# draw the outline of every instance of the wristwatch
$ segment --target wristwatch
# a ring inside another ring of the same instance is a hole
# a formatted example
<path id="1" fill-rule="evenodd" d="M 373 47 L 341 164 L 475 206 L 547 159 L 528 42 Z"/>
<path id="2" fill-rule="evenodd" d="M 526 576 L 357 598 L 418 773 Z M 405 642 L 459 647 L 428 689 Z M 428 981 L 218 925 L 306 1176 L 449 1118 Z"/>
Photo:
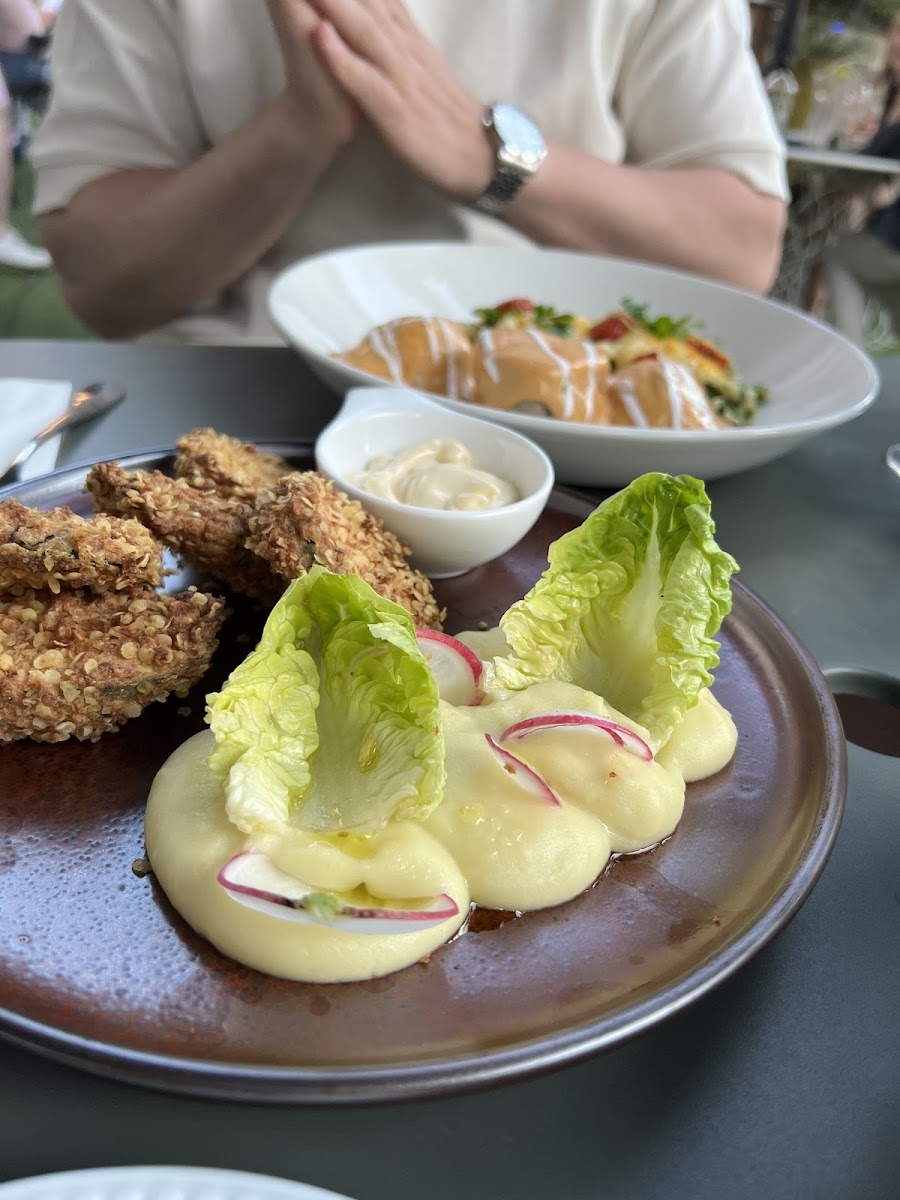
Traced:
<path id="1" fill-rule="evenodd" d="M 475 208 L 492 215 L 499 213 L 518 193 L 522 187 L 537 171 L 547 155 L 546 143 L 538 126 L 527 114 L 510 104 L 494 103 L 486 111 L 482 121 L 496 148 L 496 163 L 494 176 L 484 193 L 474 203 Z"/>

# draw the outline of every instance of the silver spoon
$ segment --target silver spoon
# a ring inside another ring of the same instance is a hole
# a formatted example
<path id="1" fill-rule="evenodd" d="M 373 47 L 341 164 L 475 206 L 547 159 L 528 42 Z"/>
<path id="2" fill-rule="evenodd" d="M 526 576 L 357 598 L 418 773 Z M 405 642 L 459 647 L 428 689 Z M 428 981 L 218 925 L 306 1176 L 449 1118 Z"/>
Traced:
<path id="1" fill-rule="evenodd" d="M 20 481 L 22 468 L 35 451 L 48 439 L 64 430 L 92 419 L 110 410 L 124 399 L 126 391 L 122 387 L 107 383 L 93 383 L 73 394 L 67 409 L 33 437 L 18 453 L 0 477 L 0 488 Z"/>
<path id="2" fill-rule="evenodd" d="M 900 476 L 900 442 L 890 446 L 886 453 L 886 463 L 895 474 Z"/>

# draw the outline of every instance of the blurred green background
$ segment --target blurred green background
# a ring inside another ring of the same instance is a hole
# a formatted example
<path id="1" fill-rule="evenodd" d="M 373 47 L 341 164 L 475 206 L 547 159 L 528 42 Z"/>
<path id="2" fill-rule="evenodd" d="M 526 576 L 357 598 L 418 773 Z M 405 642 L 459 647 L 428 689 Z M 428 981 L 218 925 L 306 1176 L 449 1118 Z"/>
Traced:
<path id="1" fill-rule="evenodd" d="M 69 311 L 62 297 L 53 271 L 23 271 L 0 265 L 0 338 L 35 338 L 58 339 L 86 338 L 92 336 Z M 13 187 L 11 216 L 13 224 L 31 241 L 38 242 L 36 227 L 30 211 L 33 191 L 33 178 L 30 166 L 24 160 L 16 167 Z"/>

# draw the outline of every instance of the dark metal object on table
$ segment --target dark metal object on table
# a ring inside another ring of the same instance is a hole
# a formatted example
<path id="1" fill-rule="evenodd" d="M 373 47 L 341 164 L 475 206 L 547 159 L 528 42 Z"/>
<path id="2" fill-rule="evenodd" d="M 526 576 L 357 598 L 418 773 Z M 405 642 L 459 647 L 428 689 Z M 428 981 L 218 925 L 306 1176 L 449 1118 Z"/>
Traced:
<path id="1" fill-rule="evenodd" d="M 50 438 L 68 429 L 102 415 L 120 403 L 125 397 L 125 389 L 119 386 L 107 383 L 94 383 L 74 393 L 66 410 L 33 437 L 18 453 L 0 477 L 0 487 L 6 487 L 21 480 L 21 471 L 34 452 Z"/>

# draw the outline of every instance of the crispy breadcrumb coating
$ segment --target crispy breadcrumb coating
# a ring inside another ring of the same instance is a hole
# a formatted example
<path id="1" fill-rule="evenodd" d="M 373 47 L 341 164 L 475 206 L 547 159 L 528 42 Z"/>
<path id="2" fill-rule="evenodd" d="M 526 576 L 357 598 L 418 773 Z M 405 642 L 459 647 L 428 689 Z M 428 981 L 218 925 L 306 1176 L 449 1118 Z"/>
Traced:
<path id="1" fill-rule="evenodd" d="M 28 588 L 47 589 L 56 594 L 62 589 L 87 588 L 96 593 L 125 590 L 137 586 L 159 586 L 162 580 L 163 547 L 139 522 L 101 514 L 86 520 L 66 506 L 43 511 L 25 506 L 13 498 L 0 502 L 0 594 Z"/>
<path id="2" fill-rule="evenodd" d="M 217 433 L 211 428 L 192 430 L 178 440 L 175 474 L 193 488 L 214 490 L 221 496 L 253 501 L 259 493 L 274 486 L 280 478 L 294 470 L 287 461 L 276 455 L 262 453 L 256 445 Z"/>
<path id="3" fill-rule="evenodd" d="M 418 627 L 440 628 L 444 616 L 435 601 L 429 579 L 408 565 L 408 550 L 394 535 L 384 529 L 381 521 L 315 471 L 287 475 L 278 482 L 271 493 L 260 498 L 255 512 L 249 517 L 250 535 L 245 544 L 268 562 L 287 583 L 317 563 L 338 574 L 358 574 L 381 595 L 408 609 Z"/>
<path id="4" fill-rule="evenodd" d="M 284 581 L 275 575 L 266 562 L 246 547 L 250 507 L 245 501 L 192 487 L 184 480 L 171 478 L 158 471 L 126 471 L 114 461 L 93 466 L 85 482 L 98 508 L 105 512 L 135 517 L 182 559 L 201 573 L 222 581 L 231 589 L 271 604 L 279 598 L 284 588 Z"/>
<path id="5" fill-rule="evenodd" d="M 126 593 L 109 592 L 102 595 L 71 591 L 58 593 L 28 591 L 19 597 L 0 599 L 0 742 L 26 738 L 53 743 L 71 738 L 93 741 L 141 713 L 151 702 L 164 700 L 172 693 L 181 697 L 204 675 L 217 644 L 217 634 L 225 614 L 221 600 L 193 589 L 172 596 L 146 588 Z"/>

